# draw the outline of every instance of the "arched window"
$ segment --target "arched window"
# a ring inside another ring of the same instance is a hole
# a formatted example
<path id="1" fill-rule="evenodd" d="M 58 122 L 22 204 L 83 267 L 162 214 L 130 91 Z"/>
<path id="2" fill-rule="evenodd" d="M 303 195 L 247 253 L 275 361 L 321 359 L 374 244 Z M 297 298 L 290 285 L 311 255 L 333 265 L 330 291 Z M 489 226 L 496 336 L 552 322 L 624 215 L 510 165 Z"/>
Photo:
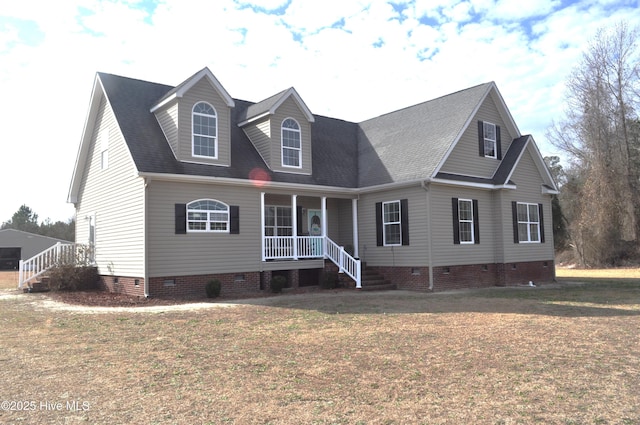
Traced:
<path id="1" fill-rule="evenodd" d="M 187 232 L 229 232 L 229 205 L 216 200 L 206 199 L 194 201 L 186 205 L 187 213 Z"/>
<path id="2" fill-rule="evenodd" d="M 207 103 L 200 102 L 194 105 L 192 113 L 192 152 L 193 156 L 213 158 L 217 158 L 217 117 L 215 109 Z"/>
<path id="3" fill-rule="evenodd" d="M 284 166 L 301 168 L 301 132 L 299 124 L 293 118 L 286 118 L 282 124 L 282 165 Z"/>

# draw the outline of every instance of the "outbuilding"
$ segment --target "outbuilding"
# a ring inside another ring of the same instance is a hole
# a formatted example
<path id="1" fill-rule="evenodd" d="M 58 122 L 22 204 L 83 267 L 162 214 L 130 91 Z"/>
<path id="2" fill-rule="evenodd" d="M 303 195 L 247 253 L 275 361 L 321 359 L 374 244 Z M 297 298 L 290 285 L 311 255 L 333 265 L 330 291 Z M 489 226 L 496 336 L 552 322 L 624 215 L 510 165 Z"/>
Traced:
<path id="1" fill-rule="evenodd" d="M 73 243 L 68 241 L 35 234 L 14 229 L 5 229 L 0 231 L 0 270 L 18 270 L 20 260 L 25 260 L 59 243 Z"/>

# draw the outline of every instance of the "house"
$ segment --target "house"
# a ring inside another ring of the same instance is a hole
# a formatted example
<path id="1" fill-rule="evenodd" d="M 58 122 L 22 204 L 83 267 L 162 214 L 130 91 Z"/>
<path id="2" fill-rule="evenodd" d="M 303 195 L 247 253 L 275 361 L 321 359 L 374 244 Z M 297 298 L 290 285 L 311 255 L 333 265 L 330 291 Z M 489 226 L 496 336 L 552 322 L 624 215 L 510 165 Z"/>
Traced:
<path id="1" fill-rule="evenodd" d="M 26 260 L 54 246 L 59 243 L 70 243 L 70 242 L 55 238 L 40 235 L 14 229 L 5 229 L 0 231 L 0 270 L 18 270 L 19 264 L 21 260 Z"/>
<path id="2" fill-rule="evenodd" d="M 204 284 L 211 278 L 221 279 L 223 296 L 263 290 L 273 275 L 284 274 L 292 287 L 318 283 L 319 270 L 334 267 L 350 276 L 358 287 L 365 285 L 363 270 L 374 271 L 402 289 L 428 290 L 513 284 L 554 280 L 554 257 L 551 220 L 551 196 L 558 190 L 531 135 L 522 135 L 493 81 L 358 123 L 313 114 L 293 87 L 256 103 L 233 98 L 207 67 L 175 87 L 104 73 L 97 73 L 67 200 L 76 206 L 76 243 L 91 243 L 101 278 L 107 289 L 138 295 L 164 297 L 204 293 Z"/>

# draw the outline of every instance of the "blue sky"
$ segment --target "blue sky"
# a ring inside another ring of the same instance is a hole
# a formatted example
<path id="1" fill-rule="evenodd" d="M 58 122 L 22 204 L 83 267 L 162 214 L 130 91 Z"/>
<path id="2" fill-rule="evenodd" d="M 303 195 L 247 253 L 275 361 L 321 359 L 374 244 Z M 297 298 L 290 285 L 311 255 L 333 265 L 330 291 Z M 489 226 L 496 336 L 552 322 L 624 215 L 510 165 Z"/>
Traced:
<path id="1" fill-rule="evenodd" d="M 546 128 L 563 115 L 565 82 L 596 30 L 626 19 L 631 26 L 640 26 L 640 0 L 532 0 L 524 2 L 512 0 L 325 0 L 321 1 L 285 0 L 207 0 L 67 0 L 59 2 L 41 0 L 26 2 L 5 2 L 0 10 L 0 114 L 2 118 L 0 178 L 3 182 L 3 199 L 0 203 L 0 221 L 8 221 L 21 204 L 28 204 L 42 219 L 67 220 L 75 212 L 66 199 L 96 71 L 107 72 L 174 86 L 207 65 L 233 97 L 257 102 L 293 85 L 314 113 L 357 122 L 487 81 L 495 81 L 522 133 L 532 133 L 544 155 L 558 154 L 545 138 Z"/>

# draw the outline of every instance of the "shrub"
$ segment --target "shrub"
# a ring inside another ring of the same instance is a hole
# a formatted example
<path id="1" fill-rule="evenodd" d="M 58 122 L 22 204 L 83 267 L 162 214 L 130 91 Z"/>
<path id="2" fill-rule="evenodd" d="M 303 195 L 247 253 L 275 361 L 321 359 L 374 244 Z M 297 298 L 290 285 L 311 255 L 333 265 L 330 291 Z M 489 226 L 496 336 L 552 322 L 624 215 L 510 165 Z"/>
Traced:
<path id="1" fill-rule="evenodd" d="M 205 290 L 208 298 L 215 298 L 219 296 L 221 291 L 221 284 L 220 280 L 216 279 L 213 279 L 208 281 L 205 287 Z"/>
<path id="2" fill-rule="evenodd" d="M 320 284 L 323 289 L 334 289 L 338 287 L 339 277 L 337 272 L 329 271 L 324 271 L 322 275 Z"/>
<path id="3" fill-rule="evenodd" d="M 80 291 L 98 289 L 99 277 L 97 267 L 88 266 L 61 265 L 51 269 L 48 273 L 49 279 L 49 288 L 53 291 Z"/>
<path id="4" fill-rule="evenodd" d="M 270 288 L 273 293 L 280 293 L 287 283 L 287 280 L 285 276 L 277 275 L 278 276 L 273 276 L 270 282 Z"/>

